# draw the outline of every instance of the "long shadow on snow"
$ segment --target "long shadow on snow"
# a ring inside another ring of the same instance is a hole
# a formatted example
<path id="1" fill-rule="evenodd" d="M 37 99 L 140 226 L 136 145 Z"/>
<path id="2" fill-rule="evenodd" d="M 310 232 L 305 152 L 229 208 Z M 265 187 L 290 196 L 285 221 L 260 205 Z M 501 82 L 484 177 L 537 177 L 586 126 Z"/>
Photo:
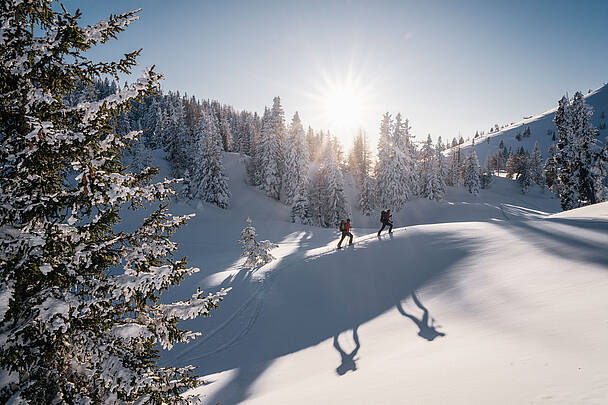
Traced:
<path id="1" fill-rule="evenodd" d="M 283 259 L 285 265 L 276 268 L 264 288 L 262 298 L 263 310 L 259 310 L 255 323 L 248 332 L 231 345 L 215 352 L 209 350 L 205 356 L 198 356 L 193 352 L 186 362 L 198 366 L 201 376 L 233 369 L 239 369 L 228 383 L 211 399 L 210 403 L 220 402 L 224 404 L 237 403 L 247 398 L 249 387 L 256 379 L 276 358 L 308 348 L 372 319 L 385 312 L 420 287 L 443 274 L 475 250 L 476 240 L 463 241 L 448 233 L 425 233 L 414 230 L 393 239 L 384 238 L 380 241 L 374 238 L 349 249 L 321 255 L 312 260 L 304 260 L 306 252 L 299 249 L 291 256 Z M 345 364 L 340 370 L 352 369 L 352 364 Z"/>
<path id="2" fill-rule="evenodd" d="M 557 223 L 575 227 L 578 227 L 586 229 L 605 231 L 608 231 L 608 220 L 600 219 L 570 218 L 549 218 L 543 218 L 543 221 Z"/>
<path id="3" fill-rule="evenodd" d="M 554 218 L 536 221 L 512 221 L 503 223 L 509 231 L 513 232 L 520 238 L 528 240 L 530 244 L 542 249 L 555 256 L 562 256 L 566 255 L 570 258 L 582 262 L 586 262 L 608 266 L 608 257 L 605 253 L 608 248 L 608 237 L 603 244 L 587 238 L 579 232 L 592 231 L 596 234 L 604 232 L 608 235 L 608 221 L 570 220 L 560 220 Z"/>
<path id="4" fill-rule="evenodd" d="M 355 343 L 355 348 L 348 354 L 343 350 L 339 343 L 339 334 L 335 334 L 333 338 L 333 345 L 340 355 L 341 359 L 341 363 L 336 369 L 336 373 L 341 376 L 342 375 L 349 371 L 357 371 L 356 361 L 357 359 L 355 358 L 360 348 L 360 343 L 358 335 L 358 325 L 352 328 L 353 339 Z"/>
<path id="5" fill-rule="evenodd" d="M 429 324 L 429 311 L 420 301 L 414 292 L 412 292 L 411 297 L 416 306 L 423 311 L 423 315 L 421 319 L 419 319 L 413 315 L 406 312 L 399 301 L 396 305 L 397 310 L 404 316 L 413 321 L 419 329 L 418 335 L 423 338 L 429 341 L 433 341 L 436 338 L 445 336 L 445 333 L 437 331 L 439 325 L 435 325 L 435 318 L 430 317 L 431 322 Z"/>

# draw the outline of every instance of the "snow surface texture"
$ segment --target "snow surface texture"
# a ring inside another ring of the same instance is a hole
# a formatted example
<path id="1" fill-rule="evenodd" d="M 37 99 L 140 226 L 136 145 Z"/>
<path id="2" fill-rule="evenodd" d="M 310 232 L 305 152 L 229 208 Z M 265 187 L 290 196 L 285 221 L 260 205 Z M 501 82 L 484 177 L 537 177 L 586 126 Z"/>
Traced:
<path id="1" fill-rule="evenodd" d="M 515 153 L 522 145 L 527 152 L 533 151 L 535 142 L 539 141 L 539 147 L 544 159 L 548 158 L 549 148 L 553 143 L 557 144 L 547 132 L 552 129 L 558 137 L 556 127 L 553 121 L 558 102 L 556 98 L 554 108 L 548 111 L 523 120 L 494 133 L 487 134 L 474 140 L 475 148 L 480 164 L 483 164 L 487 156 L 491 156 L 497 152 L 500 143 L 502 140 L 507 149 L 511 148 Z M 608 137 L 608 128 L 600 129 L 600 124 L 608 125 L 608 83 L 599 89 L 585 95 L 585 102 L 592 107 L 594 113 L 591 119 L 591 123 L 600 130 L 598 139 L 602 147 Z M 471 145 L 470 141 L 461 145 L 466 155 Z M 530 137 L 522 136 L 527 126 L 530 128 Z M 517 133 L 522 133 L 521 141 L 516 140 Z M 489 144 L 486 138 L 490 138 Z"/>
<path id="2" fill-rule="evenodd" d="M 405 403 L 604 403 L 608 395 L 608 372 L 606 368 L 608 261 L 608 205 L 602 204 L 559 215 L 559 201 L 535 186 L 524 196 L 515 182 L 501 177 L 476 197 L 461 189 L 448 188 L 445 202 L 413 201 L 394 216 L 396 231 L 376 237 L 380 214 L 364 218 L 356 208 L 356 191 L 348 178 L 346 193 L 353 209 L 354 246 L 336 250 L 338 231 L 288 223 L 290 209 L 245 183 L 245 170 L 238 154 L 228 153 L 223 157 L 233 203 L 228 211 L 204 204 L 196 209 L 179 203 L 173 210 L 198 214 L 175 236 L 192 265 L 201 266 L 201 271 L 167 293 L 168 299 L 189 297 L 198 287 L 212 292 L 223 286 L 233 288 L 214 315 L 204 320 L 185 321 L 187 327 L 204 332 L 202 338 L 162 353 L 162 361 L 176 365 L 195 364 L 208 383 L 199 389 L 207 403 L 235 404 L 312 403 L 334 404 Z M 244 267 L 238 239 L 246 217 L 253 218 L 259 236 L 281 245 L 271 253 L 278 259 L 252 272 Z"/>

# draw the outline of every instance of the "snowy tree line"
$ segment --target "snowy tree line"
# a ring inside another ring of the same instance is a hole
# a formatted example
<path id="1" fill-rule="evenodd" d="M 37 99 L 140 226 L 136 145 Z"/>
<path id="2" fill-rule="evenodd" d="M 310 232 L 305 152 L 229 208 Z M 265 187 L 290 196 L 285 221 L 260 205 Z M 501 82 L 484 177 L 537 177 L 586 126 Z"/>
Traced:
<path id="1" fill-rule="evenodd" d="M 554 119 L 557 130 L 557 139 L 555 132 L 550 130 L 546 133 L 558 142 L 550 146 L 545 161 L 537 141 L 531 153 L 521 147 L 515 152 L 506 148 L 502 139 L 496 153 L 488 158 L 485 165 L 491 172 L 504 170 L 508 178 L 515 178 L 521 186 L 522 193 L 526 193 L 531 184 L 536 184 L 544 190 L 545 186 L 561 199 L 562 209 L 567 210 L 586 205 L 608 200 L 608 143 L 601 145 L 599 141 L 599 131 L 591 124 L 592 108 L 586 104 L 582 93 L 577 92 L 571 100 L 564 96 L 560 101 Z M 527 126 L 523 135 L 530 137 L 530 130 Z"/>
<path id="2" fill-rule="evenodd" d="M 341 220 L 350 215 L 350 210 L 344 194 L 344 180 L 342 170 L 340 166 L 342 153 L 338 141 L 327 133 L 316 133 L 310 128 L 305 132 L 298 112 L 294 114 L 289 125 L 285 123 L 284 111 L 279 97 L 274 97 L 272 108 L 265 108 L 259 137 L 254 137 L 247 167 L 249 182 L 264 192 L 268 197 L 279 200 L 292 207 L 292 222 L 328 227 L 337 226 Z"/>
<path id="3" fill-rule="evenodd" d="M 598 141 L 599 131 L 590 123 L 593 112 L 592 108 L 586 104 L 582 93 L 577 92 L 570 101 L 565 95 L 559 102 L 554 119 L 558 134 L 558 141 L 547 163 L 547 168 L 551 173 L 553 185 L 560 197 L 562 208 L 567 210 L 608 200 L 608 186 L 607 182 L 608 170 L 608 141 L 602 146 Z"/>
<path id="4" fill-rule="evenodd" d="M 244 111 L 239 112 L 230 106 L 221 104 L 217 101 L 201 100 L 170 91 L 166 94 L 159 90 L 155 94 L 147 95 L 131 102 L 128 111 L 122 112 L 112 119 L 112 123 L 117 133 L 123 135 L 133 131 L 144 131 L 139 140 L 132 142 L 125 152 L 124 156 L 133 171 L 140 171 L 151 164 L 151 150 L 163 148 L 170 164 L 173 177 L 185 179 L 181 197 L 205 201 L 223 208 L 229 207 L 230 195 L 223 169 L 221 151 L 231 151 L 250 154 L 261 129 L 261 121 L 257 114 Z M 71 106 L 86 101 L 97 101 L 117 92 L 120 88 L 115 82 L 105 78 L 96 80 L 93 86 L 77 85 L 76 89 L 65 97 L 65 102 Z"/>
<path id="5" fill-rule="evenodd" d="M 333 228 L 351 213 L 344 194 L 346 174 L 352 175 L 360 190 L 359 206 L 365 216 L 387 207 L 397 212 L 409 201 L 418 197 L 439 201 L 444 198 L 447 186 L 463 187 L 476 196 L 482 188 L 490 187 L 494 172 L 506 171 L 507 177 L 516 179 L 525 194 L 533 183 L 544 189 L 545 185 L 558 194 L 558 175 L 553 161 L 544 161 L 537 144 L 531 153 L 522 147 L 515 151 L 506 148 L 502 140 L 496 153 L 488 158 L 481 168 L 474 149 L 475 138 L 470 152 L 465 156 L 460 147 L 464 138 L 445 145 L 440 136 L 435 143 L 429 135 L 424 142 L 415 142 L 411 134 L 408 120 L 397 114 L 393 117 L 387 113 L 382 118 L 375 159 L 363 132 L 357 134 L 346 157 L 338 141 L 327 132 L 305 129 L 297 111 L 287 125 L 280 97 L 275 97 L 271 107 L 266 107 L 261 118 L 255 113 L 240 112 L 214 101 L 201 101 L 171 92 L 145 98 L 117 120 L 117 130 L 124 132 L 133 129 L 145 130 L 141 141 L 130 147 L 134 169 L 139 170 L 149 164 L 149 148 L 164 148 L 175 177 L 185 177 L 184 197 L 210 202 L 222 208 L 229 207 L 230 195 L 222 164 L 221 151 L 236 151 L 245 156 L 249 183 L 257 187 L 269 197 L 292 206 L 292 222 Z M 93 94 L 109 94 L 116 89 L 116 85 L 105 81 L 94 86 Z M 603 198 L 603 187 L 593 185 L 599 190 L 595 199 Z M 531 137 L 530 128 L 526 126 L 522 136 Z"/>

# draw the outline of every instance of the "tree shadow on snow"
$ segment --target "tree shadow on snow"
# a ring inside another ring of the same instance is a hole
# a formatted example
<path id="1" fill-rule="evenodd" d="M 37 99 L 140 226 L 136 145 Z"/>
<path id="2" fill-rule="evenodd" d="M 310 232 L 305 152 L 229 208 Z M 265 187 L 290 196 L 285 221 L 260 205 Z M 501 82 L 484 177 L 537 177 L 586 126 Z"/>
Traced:
<path id="1" fill-rule="evenodd" d="M 605 253 L 608 248 L 608 237 L 601 242 L 591 235 L 599 236 L 603 233 L 608 234 L 608 221 L 569 220 L 551 219 L 539 221 L 513 221 L 504 224 L 510 232 L 515 233 L 518 238 L 526 240 L 532 245 L 558 257 L 566 256 L 570 259 L 604 266 L 608 266 L 608 257 Z"/>
<path id="2" fill-rule="evenodd" d="M 396 305 L 397 310 L 404 316 L 413 321 L 419 329 L 418 335 L 423 338 L 429 341 L 432 341 L 436 338 L 445 336 L 446 334 L 437 330 L 440 325 L 435 325 L 435 319 L 429 316 L 429 311 L 420 301 L 414 292 L 412 292 L 411 297 L 416 306 L 422 310 L 423 312 L 422 318 L 419 319 L 413 315 L 408 313 L 403 309 L 401 301 L 399 301 Z M 429 324 L 429 317 L 431 321 Z"/>

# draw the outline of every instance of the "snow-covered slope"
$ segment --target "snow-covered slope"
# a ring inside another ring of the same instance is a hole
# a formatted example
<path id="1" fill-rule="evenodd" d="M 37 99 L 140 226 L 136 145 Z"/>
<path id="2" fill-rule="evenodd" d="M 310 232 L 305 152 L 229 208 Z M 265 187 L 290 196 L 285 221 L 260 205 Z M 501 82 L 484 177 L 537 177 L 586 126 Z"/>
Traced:
<path id="1" fill-rule="evenodd" d="M 237 154 L 226 154 L 225 159 L 234 206 L 226 211 L 205 205 L 196 208 L 178 203 L 174 210 L 198 214 L 177 236 L 182 251 L 202 271 L 168 292 L 172 296 L 186 297 L 199 287 L 209 291 L 225 285 L 234 288 L 211 318 L 191 321 L 188 326 L 205 334 L 196 341 L 161 354 L 164 363 L 194 364 L 209 383 L 198 390 L 207 397 L 207 403 L 321 403 L 325 404 L 412 403 L 603 403 L 608 396 L 608 372 L 606 368 L 608 261 L 608 224 L 605 205 L 587 208 L 583 219 L 548 216 L 559 211 L 559 203 L 537 190 L 524 197 L 510 180 L 500 179 L 477 198 L 458 190 L 450 190 L 445 204 L 417 200 L 396 216 L 398 227 L 392 236 L 375 237 L 377 218 L 353 217 L 356 245 L 337 251 L 335 230 L 289 224 L 287 207 L 266 198 L 244 182 L 244 170 Z M 237 241 L 246 217 L 251 215 L 260 237 L 279 243 L 275 261 L 253 272 L 242 268 Z"/>
<path id="2" fill-rule="evenodd" d="M 587 206 L 559 213 L 548 216 L 547 218 L 552 219 L 558 218 L 569 219 L 578 219 L 601 220 L 608 221 L 608 202 L 605 202 Z"/>
<path id="3" fill-rule="evenodd" d="M 536 141 L 538 141 L 540 150 L 547 159 L 549 147 L 554 143 L 551 135 L 547 135 L 548 130 L 555 131 L 557 137 L 556 127 L 553 122 L 554 115 L 557 107 L 558 100 L 555 100 L 555 108 L 541 114 L 536 115 L 505 128 L 496 133 L 488 134 L 482 137 L 475 139 L 475 149 L 479 158 L 480 163 L 483 164 L 487 156 L 495 154 L 502 139 L 505 146 L 515 151 L 523 146 L 525 150 L 531 152 Z M 608 124 L 608 83 L 597 90 L 585 95 L 585 101 L 594 109 L 594 114 L 591 121 L 595 127 L 599 129 L 601 123 Z M 519 133 L 523 134 L 525 127 L 530 127 L 531 137 L 522 137 L 521 141 L 516 140 L 516 135 Z M 608 136 L 608 129 L 602 129 L 599 138 L 602 146 Z M 465 142 L 462 147 L 466 152 L 471 146 L 471 142 Z M 600 118 L 603 112 L 606 118 Z"/>

